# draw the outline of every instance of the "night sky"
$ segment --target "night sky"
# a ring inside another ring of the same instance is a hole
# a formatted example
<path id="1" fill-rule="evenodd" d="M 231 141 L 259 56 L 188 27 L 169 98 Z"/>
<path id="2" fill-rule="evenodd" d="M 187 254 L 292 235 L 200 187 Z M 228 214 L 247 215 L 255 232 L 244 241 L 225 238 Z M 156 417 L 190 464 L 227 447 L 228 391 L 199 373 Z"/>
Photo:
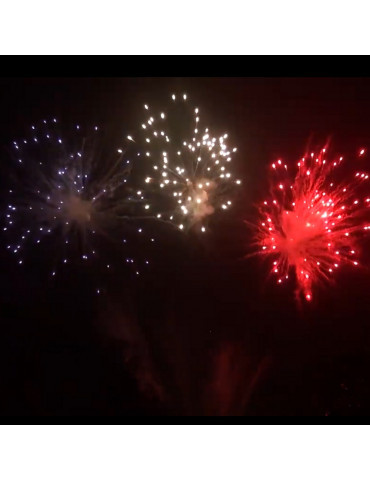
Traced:
<path id="1" fill-rule="evenodd" d="M 280 287 L 267 278 L 268 265 L 260 258 L 243 259 L 252 236 L 243 221 L 256 218 L 255 205 L 266 192 L 268 165 L 279 157 L 291 163 L 301 157 L 307 146 L 320 147 L 329 139 L 335 151 L 349 155 L 363 147 L 370 149 L 370 80 L 364 78 L 6 78 L 0 79 L 0 143 L 2 164 L 6 162 L 9 144 L 33 123 L 54 116 L 66 122 L 97 124 L 122 137 L 136 125 L 143 103 L 163 105 L 172 92 L 185 92 L 200 109 L 209 129 L 226 130 L 238 149 L 234 167 L 244 184 L 227 216 L 213 215 L 207 236 L 168 232 L 158 228 L 157 247 L 150 253 L 151 265 L 146 274 L 137 279 L 119 267 L 106 281 L 106 293 L 96 297 L 91 275 L 73 266 L 53 283 L 44 278 L 42 260 L 34 258 L 28 267 L 19 268 L 5 249 L 4 241 L 0 238 L 0 320 L 0 415 L 135 415 L 239 415 L 243 416 L 288 415 L 362 415 L 370 413 L 370 270 L 369 242 L 363 244 L 362 270 L 343 269 L 336 278 L 336 284 L 320 287 L 314 302 L 300 309 L 296 306 L 292 284 Z M 2 173 L 0 206 L 6 203 L 7 177 Z"/>

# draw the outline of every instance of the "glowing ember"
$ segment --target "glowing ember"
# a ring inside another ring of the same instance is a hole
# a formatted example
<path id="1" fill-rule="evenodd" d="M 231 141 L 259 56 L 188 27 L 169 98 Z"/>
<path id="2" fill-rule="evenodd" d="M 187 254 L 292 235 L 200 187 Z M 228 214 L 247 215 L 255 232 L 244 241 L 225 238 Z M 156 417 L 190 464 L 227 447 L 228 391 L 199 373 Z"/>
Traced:
<path id="1" fill-rule="evenodd" d="M 256 241 L 259 252 L 272 258 L 272 272 L 277 278 L 279 285 L 289 278 L 290 271 L 294 271 L 297 284 L 296 294 L 298 299 L 302 294 L 307 301 L 311 301 L 313 296 L 313 287 L 321 281 L 330 279 L 338 268 L 346 263 L 358 267 L 358 241 L 361 234 L 370 228 L 370 222 L 366 222 L 366 207 L 370 207 L 370 199 L 359 197 L 359 184 L 368 180 L 368 174 L 361 171 L 356 172 L 352 180 L 337 181 L 337 168 L 343 163 L 343 158 L 328 161 L 325 148 L 318 154 L 312 153 L 298 162 L 296 175 L 293 179 L 289 174 L 288 166 L 280 160 L 272 164 L 273 176 L 269 198 L 260 204 L 260 220 L 256 228 Z M 365 151 L 363 148 L 358 155 L 363 156 Z"/>

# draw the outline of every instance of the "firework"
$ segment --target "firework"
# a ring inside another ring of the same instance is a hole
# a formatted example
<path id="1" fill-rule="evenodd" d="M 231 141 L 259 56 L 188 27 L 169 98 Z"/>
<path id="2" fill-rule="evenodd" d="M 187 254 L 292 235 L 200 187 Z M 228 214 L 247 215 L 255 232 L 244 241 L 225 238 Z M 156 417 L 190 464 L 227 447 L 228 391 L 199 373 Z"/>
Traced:
<path id="1" fill-rule="evenodd" d="M 145 174 L 141 184 L 148 200 L 143 208 L 157 219 L 172 223 L 182 230 L 196 226 L 202 232 L 206 232 L 205 219 L 217 211 L 229 209 L 232 203 L 230 196 L 235 186 L 241 184 L 240 180 L 236 179 L 231 168 L 232 156 L 238 149 L 228 147 L 227 142 L 228 134 L 213 137 L 208 128 L 203 127 L 200 118 L 199 109 L 188 106 L 186 94 L 179 96 L 173 95 L 168 111 L 161 111 L 152 115 L 148 105 L 144 105 L 146 117 L 137 136 L 127 136 L 128 140 L 132 141 L 137 149 L 136 155 L 142 159 Z"/>
<path id="2" fill-rule="evenodd" d="M 125 159 L 121 149 L 112 148 L 110 144 L 105 142 L 98 126 L 84 133 L 79 125 L 63 130 L 63 136 L 57 121 L 54 119 L 50 122 L 44 121 L 39 125 L 33 126 L 26 138 L 13 142 L 11 152 L 12 163 L 10 171 L 11 187 L 8 191 L 4 232 L 8 239 L 7 248 L 17 257 L 19 265 L 23 263 L 26 251 L 30 246 L 37 247 L 45 258 L 47 252 L 52 252 L 51 275 L 55 276 L 58 265 L 80 262 L 89 264 L 89 261 L 104 258 L 99 251 L 99 246 L 107 240 L 116 240 L 127 247 L 128 237 L 133 231 L 139 236 L 143 231 L 141 227 L 130 223 L 135 217 L 142 200 L 127 184 L 130 168 L 130 160 Z M 134 258 L 125 256 L 124 261 L 135 266 L 135 271 L 138 273 Z M 105 266 L 108 270 L 112 266 L 106 262 Z"/>
<path id="3" fill-rule="evenodd" d="M 343 163 L 343 156 L 330 161 L 327 156 L 327 149 L 323 148 L 318 154 L 312 153 L 296 163 L 296 175 L 291 176 L 287 165 L 281 159 L 271 165 L 272 180 L 269 198 L 259 205 L 260 220 L 256 228 L 256 241 L 258 252 L 268 256 L 272 261 L 271 273 L 276 277 L 279 285 L 289 278 L 290 273 L 294 272 L 297 286 L 296 293 L 298 300 L 302 294 L 307 301 L 312 300 L 313 288 L 322 281 L 332 279 L 336 271 L 345 264 L 355 267 L 359 266 L 359 238 L 370 226 L 366 219 L 368 213 L 365 209 L 370 206 L 370 198 L 361 196 L 360 184 L 368 179 L 368 174 L 358 170 L 349 177 L 341 177 L 339 168 Z M 360 158 L 366 152 L 362 149 L 359 153 Z"/>

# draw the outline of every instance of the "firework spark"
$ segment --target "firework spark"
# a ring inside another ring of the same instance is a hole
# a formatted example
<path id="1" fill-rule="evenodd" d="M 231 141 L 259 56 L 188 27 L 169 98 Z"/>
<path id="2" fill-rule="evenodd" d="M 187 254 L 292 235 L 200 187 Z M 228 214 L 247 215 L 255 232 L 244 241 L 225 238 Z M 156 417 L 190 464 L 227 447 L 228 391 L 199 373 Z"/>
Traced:
<path id="1" fill-rule="evenodd" d="M 20 141 L 13 141 L 11 174 L 13 185 L 8 191 L 5 225 L 3 229 L 9 238 L 7 248 L 17 257 L 19 265 L 23 263 L 26 247 L 40 245 L 44 255 L 47 244 L 53 253 L 51 276 L 55 276 L 58 264 L 68 264 L 73 257 L 74 264 L 78 258 L 83 264 L 100 257 L 98 251 L 99 239 L 111 239 L 118 235 L 122 236 L 120 243 L 127 245 L 128 241 L 124 236 L 127 232 L 125 220 L 134 219 L 137 206 L 141 206 L 142 199 L 127 186 L 127 179 L 129 174 L 130 160 L 126 160 L 121 149 L 113 149 L 103 141 L 97 126 L 92 131 L 83 133 L 79 125 L 65 131 L 67 135 L 61 135 L 57 121 L 54 118 L 51 122 L 43 121 L 39 126 L 32 126 L 30 135 Z M 126 257 L 124 261 L 135 266 L 135 260 L 131 257 Z M 143 228 L 135 226 L 134 231 L 140 236 Z M 110 268 L 111 264 L 106 264 L 106 269 Z"/>
<path id="2" fill-rule="evenodd" d="M 216 211 L 229 209 L 232 203 L 230 196 L 234 186 L 242 183 L 236 179 L 231 168 L 232 156 L 238 149 L 228 147 L 227 142 L 228 134 L 213 138 L 208 128 L 202 127 L 198 108 L 189 108 L 187 104 L 187 95 L 180 96 L 172 95 L 172 102 L 167 112 L 163 111 L 152 115 L 148 105 L 143 105 L 147 116 L 141 127 L 141 132 L 135 137 L 130 135 L 126 138 L 135 143 L 138 149 L 137 155 L 143 159 L 147 173 L 144 177 L 143 188 L 149 198 L 154 198 L 159 191 L 162 202 L 159 207 L 157 201 L 147 202 L 144 208 L 158 219 L 175 224 L 181 230 L 197 226 L 201 232 L 206 232 L 205 219 Z"/>
<path id="3" fill-rule="evenodd" d="M 313 289 L 320 281 L 332 279 L 336 270 L 345 264 L 359 267 L 359 238 L 363 232 L 370 229 L 370 222 L 366 222 L 366 208 L 370 207 L 370 197 L 363 198 L 359 195 L 361 182 L 368 180 L 368 173 L 356 171 L 353 178 L 338 181 L 339 167 L 343 162 L 343 157 L 328 161 L 326 147 L 318 154 L 312 153 L 296 163 L 297 172 L 293 178 L 289 175 L 289 168 L 281 159 L 271 165 L 272 179 L 270 197 L 259 206 L 260 220 L 256 228 L 256 241 L 258 252 L 268 256 L 272 259 L 271 273 L 276 276 L 279 284 L 283 283 L 294 270 L 297 286 L 296 293 L 298 300 L 302 294 L 307 301 L 312 300 Z M 359 153 L 360 158 L 366 152 L 362 149 Z"/>

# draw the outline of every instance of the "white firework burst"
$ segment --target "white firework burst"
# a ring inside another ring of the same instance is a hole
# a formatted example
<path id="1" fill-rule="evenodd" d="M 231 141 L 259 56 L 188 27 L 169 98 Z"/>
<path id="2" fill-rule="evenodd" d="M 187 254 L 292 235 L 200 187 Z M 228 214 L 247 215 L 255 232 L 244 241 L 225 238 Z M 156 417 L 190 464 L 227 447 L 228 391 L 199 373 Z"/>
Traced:
<path id="1" fill-rule="evenodd" d="M 230 148 L 227 143 L 228 135 L 213 136 L 208 128 L 201 126 L 199 109 L 187 106 L 187 94 L 180 96 L 172 95 L 172 103 L 167 111 L 162 111 L 152 115 L 148 105 L 144 105 L 146 117 L 137 136 L 128 135 L 127 139 L 135 144 L 137 150 L 136 155 L 141 158 L 145 173 L 144 177 L 143 188 L 152 201 L 145 204 L 144 208 L 158 219 L 175 224 L 181 231 L 195 226 L 202 232 L 206 231 L 205 221 L 207 217 L 219 210 L 228 210 L 232 203 L 230 197 L 235 186 L 240 185 L 241 181 L 232 172 L 232 158 L 236 151 L 236 147 Z"/>

